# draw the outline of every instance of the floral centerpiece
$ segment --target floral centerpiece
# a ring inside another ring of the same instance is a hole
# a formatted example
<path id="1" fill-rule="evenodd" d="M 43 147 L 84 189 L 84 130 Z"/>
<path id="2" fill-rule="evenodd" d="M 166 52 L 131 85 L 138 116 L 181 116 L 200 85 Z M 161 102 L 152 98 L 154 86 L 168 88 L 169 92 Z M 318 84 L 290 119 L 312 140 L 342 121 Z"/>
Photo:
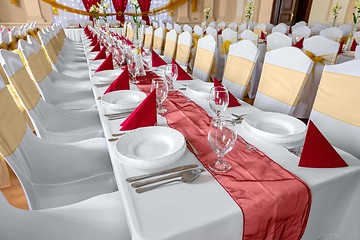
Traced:
<path id="1" fill-rule="evenodd" d="M 105 21 L 106 25 L 108 25 L 108 22 L 106 10 L 108 9 L 110 5 L 106 2 L 105 4 L 104 0 L 101 0 L 100 4 L 98 1 L 97 5 L 92 5 L 90 8 L 89 12 L 94 16 L 96 20 L 99 20 L 101 16 L 101 18 Z"/>
<path id="2" fill-rule="evenodd" d="M 250 26 L 249 24 L 251 19 L 252 19 L 255 8 L 255 4 L 254 1 L 249 1 L 246 6 L 245 9 L 245 17 L 247 28 L 251 27 Z"/>
<path id="3" fill-rule="evenodd" d="M 342 9 L 342 6 L 339 5 L 339 2 L 338 2 L 333 6 L 332 10 L 333 18 L 333 27 L 337 26 L 336 25 L 337 18 L 341 9 Z"/>
<path id="4" fill-rule="evenodd" d="M 203 8 L 205 9 L 203 10 L 205 15 L 205 21 L 208 21 L 211 10 L 211 8 L 209 7 L 205 7 L 207 8 Z"/>
<path id="5" fill-rule="evenodd" d="M 354 8 L 356 9 L 354 13 L 353 14 L 353 19 L 354 29 L 356 32 L 357 28 L 358 23 L 359 25 L 360 19 L 360 0 L 356 0 L 355 2 L 355 6 Z"/>

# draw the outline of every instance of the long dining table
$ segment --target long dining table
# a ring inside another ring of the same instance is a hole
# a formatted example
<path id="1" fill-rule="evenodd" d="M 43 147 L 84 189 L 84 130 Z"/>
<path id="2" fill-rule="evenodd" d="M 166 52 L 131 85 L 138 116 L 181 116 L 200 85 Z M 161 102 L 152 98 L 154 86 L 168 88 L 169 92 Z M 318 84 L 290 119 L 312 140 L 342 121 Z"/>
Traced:
<path id="1" fill-rule="evenodd" d="M 110 156 L 118 188 L 122 195 L 129 227 L 133 240 L 197 239 L 215 240 L 222 239 L 242 239 L 244 222 L 244 216 L 242 211 L 229 194 L 215 178 L 213 174 L 206 170 L 193 152 L 187 149 L 185 153 L 177 162 L 158 169 L 137 169 L 122 163 L 115 154 L 116 141 L 107 141 Z M 248 145 L 256 149 L 256 154 L 262 154 L 301 179 L 311 189 L 311 207 L 306 226 L 302 239 L 327 239 L 332 236 L 336 239 L 360 239 L 360 230 L 358 226 L 360 219 L 360 207 L 358 203 L 360 196 L 360 161 L 351 155 L 337 148 L 337 150 L 350 166 L 345 168 L 327 169 L 304 168 L 298 167 L 299 157 L 288 151 L 283 145 L 268 142 L 243 128 L 242 124 L 237 124 L 237 133 Z M 205 169 L 199 178 L 193 182 L 188 184 L 181 183 L 168 185 L 142 194 L 136 193 L 125 178 L 144 174 L 187 164 L 196 164 Z M 102 103 L 101 99 L 107 87 L 98 87 L 92 71 L 89 72 L 97 108 L 106 139 L 109 140 L 113 138 L 112 134 L 119 133 L 120 123 L 126 119 L 110 120 L 104 115 L 113 112 Z M 178 92 L 204 110 L 210 117 L 214 116 L 207 99 L 199 97 L 184 90 L 191 80 L 189 81 L 176 81 L 174 85 Z M 229 114 L 233 113 L 239 115 L 263 111 L 241 101 L 241 106 L 229 108 L 223 114 Z M 169 126 L 165 117 L 157 114 L 157 126 Z M 303 140 L 290 144 L 285 147 L 299 147 L 303 144 Z M 137 85 L 131 84 L 131 90 L 143 90 Z M 156 74 L 161 75 L 161 70 L 155 70 Z M 163 106 L 168 107 L 166 99 Z M 191 81 L 202 81 L 195 79 Z"/>

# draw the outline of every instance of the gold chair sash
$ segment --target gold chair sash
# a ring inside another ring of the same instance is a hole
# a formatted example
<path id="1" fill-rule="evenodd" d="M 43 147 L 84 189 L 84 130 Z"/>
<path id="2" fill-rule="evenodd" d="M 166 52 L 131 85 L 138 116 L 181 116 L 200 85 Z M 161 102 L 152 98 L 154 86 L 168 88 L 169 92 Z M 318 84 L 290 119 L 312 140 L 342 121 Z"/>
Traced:
<path id="1" fill-rule="evenodd" d="M 261 35 L 262 30 L 264 32 L 266 31 L 260 28 L 255 28 L 253 32 L 256 34 L 260 37 Z"/>
<path id="2" fill-rule="evenodd" d="M 181 63 L 187 64 L 189 61 L 190 56 L 191 46 L 186 46 L 185 44 L 179 43 L 177 47 L 176 57 L 176 61 L 180 62 Z"/>
<path id="3" fill-rule="evenodd" d="M 322 76 L 317 93 L 313 108 L 315 110 L 326 115 L 355 126 L 360 127 L 360 119 L 359 115 L 360 109 L 360 96 L 359 92 L 360 86 L 360 77 L 356 77 L 354 76 L 337 73 L 327 72 L 323 72 Z"/>
<path id="4" fill-rule="evenodd" d="M 10 176 L 8 170 L 7 165 L 5 161 L 1 155 L 1 152 L 0 154 L 0 189 L 6 187 L 7 187 L 11 185 L 10 180 Z"/>
<path id="5" fill-rule="evenodd" d="M 30 110 L 34 108 L 38 102 L 41 96 L 35 83 L 30 77 L 25 68 L 26 67 L 22 67 L 21 69 L 12 76 L 10 77 L 10 81 L 11 83 L 14 87 L 17 93 L 20 97 L 21 101 L 25 108 L 25 109 Z"/>
<path id="6" fill-rule="evenodd" d="M 13 50 L 17 49 L 17 46 L 18 40 L 15 39 L 11 41 L 8 45 L 8 50 L 12 51 Z"/>
<path id="7" fill-rule="evenodd" d="M 153 45 L 153 49 L 162 51 L 163 43 L 163 38 L 159 37 L 160 36 L 155 36 L 154 39 Z"/>
<path id="8" fill-rule="evenodd" d="M 294 70 L 289 69 L 268 63 L 264 63 L 263 69 L 261 75 L 258 91 L 263 94 L 286 104 L 290 106 L 295 106 L 299 104 L 301 94 L 309 75 L 305 73 Z"/>
<path id="9" fill-rule="evenodd" d="M 232 55 L 228 55 L 228 56 L 224 72 L 224 79 L 243 86 L 247 86 L 249 83 L 255 66 L 255 62 L 253 62 L 247 59 L 240 57 Z"/>
<path id="10" fill-rule="evenodd" d="M 149 50 L 152 46 L 153 34 L 145 34 L 144 46 L 145 48 L 149 48 Z"/>
<path id="11" fill-rule="evenodd" d="M 333 65 L 335 63 L 337 54 L 328 54 L 317 56 L 313 53 L 307 50 L 304 50 L 304 53 L 312 60 L 316 63 L 320 63 L 324 65 Z"/>
<path id="12" fill-rule="evenodd" d="M 164 50 L 164 55 L 172 58 L 174 57 L 176 48 L 176 41 L 168 40 L 166 40 Z"/>
<path id="13" fill-rule="evenodd" d="M 198 44 L 198 41 L 200 37 L 201 36 L 194 33 L 192 35 L 193 39 L 192 44 L 192 48 L 196 49 Z"/>
<path id="14" fill-rule="evenodd" d="M 220 53 L 223 54 L 228 54 L 231 43 L 231 42 L 230 40 L 226 40 L 221 44 L 220 49 Z"/>
<path id="15" fill-rule="evenodd" d="M 194 68 L 196 68 L 206 73 L 210 74 L 212 69 L 212 67 L 214 60 L 215 53 L 209 50 L 198 47 L 197 50 L 195 59 Z"/>
<path id="16" fill-rule="evenodd" d="M 5 87 L 0 93 L 0 117 L 1 115 L 0 122 L 0 151 L 1 155 L 5 157 L 10 155 L 14 152 L 21 142 L 26 130 L 26 121 L 21 112 L 16 105 L 9 91 Z"/>
<path id="17" fill-rule="evenodd" d="M 36 52 L 32 54 L 25 60 L 26 64 L 26 65 L 30 70 L 36 82 L 40 82 L 42 81 L 51 73 L 52 69 L 51 64 L 50 64 L 46 61 L 46 57 L 45 53 L 41 50 L 38 52 Z"/>
<path id="18" fill-rule="evenodd" d="M 4 43 L 0 43 L 0 49 L 3 49 L 8 50 L 8 44 L 3 42 Z"/>
<path id="19" fill-rule="evenodd" d="M 9 83 L 7 76 L 4 71 L 1 65 L 0 66 L 0 75 L 4 81 L 7 86 Z"/>

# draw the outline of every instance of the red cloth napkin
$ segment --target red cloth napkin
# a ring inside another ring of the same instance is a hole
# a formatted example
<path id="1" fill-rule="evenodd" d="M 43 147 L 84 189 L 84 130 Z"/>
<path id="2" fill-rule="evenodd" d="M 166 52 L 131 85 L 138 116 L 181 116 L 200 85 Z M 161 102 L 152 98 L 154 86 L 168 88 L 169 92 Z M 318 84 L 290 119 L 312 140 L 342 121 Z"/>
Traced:
<path id="1" fill-rule="evenodd" d="M 222 35 L 222 30 L 221 28 L 218 32 L 218 35 Z"/>
<path id="2" fill-rule="evenodd" d="M 100 51 L 95 57 L 93 60 L 107 59 L 106 58 L 106 47 L 103 47 Z"/>
<path id="3" fill-rule="evenodd" d="M 90 52 L 100 51 L 100 42 L 98 42 L 92 49 Z"/>
<path id="4" fill-rule="evenodd" d="M 106 70 L 112 70 L 114 69 L 112 55 L 111 53 L 101 64 L 96 70 L 95 72 L 98 72 Z"/>
<path id="5" fill-rule="evenodd" d="M 120 90 L 130 90 L 129 77 L 129 73 L 127 65 L 121 74 L 120 74 L 108 88 L 105 92 L 104 94 L 105 94 L 109 92 Z"/>
<path id="6" fill-rule="evenodd" d="M 131 130 L 142 127 L 153 126 L 157 123 L 156 97 L 156 90 L 154 89 L 133 112 L 130 116 L 128 116 L 126 120 L 120 124 L 122 126 L 120 130 L 122 131 Z"/>
<path id="7" fill-rule="evenodd" d="M 235 97 L 229 92 L 229 103 L 228 107 L 232 107 L 241 106 L 241 105 Z M 214 86 L 223 86 L 221 82 L 218 81 L 216 77 L 214 77 Z"/>
<path id="8" fill-rule="evenodd" d="M 133 44 L 129 39 L 125 39 L 126 43 L 130 46 L 133 46 Z"/>
<path id="9" fill-rule="evenodd" d="M 357 46 L 358 45 L 356 40 L 354 39 L 353 38 L 352 44 L 350 48 L 350 51 L 355 51 Z"/>
<path id="10" fill-rule="evenodd" d="M 310 119 L 309 123 L 304 145 L 300 159 L 299 164 L 300 167 L 319 168 L 330 168 L 347 167 L 348 165 L 341 157 L 336 151 L 311 120 Z"/>
<path id="11" fill-rule="evenodd" d="M 97 36 L 94 36 L 91 42 L 90 46 L 94 46 L 98 43 L 97 38 Z"/>
<path id="12" fill-rule="evenodd" d="M 338 53 L 339 54 L 340 54 L 344 51 L 343 50 L 344 41 L 341 41 L 339 46 Z"/>
<path id="13" fill-rule="evenodd" d="M 192 80 L 192 77 L 188 75 L 186 71 L 173 59 L 172 60 L 172 64 L 173 64 L 177 65 L 178 71 L 177 81 L 178 80 Z"/>
<path id="14" fill-rule="evenodd" d="M 304 37 L 300 39 L 297 43 L 293 44 L 293 47 L 298 47 L 296 48 L 302 49 L 303 47 Z"/>
<path id="15" fill-rule="evenodd" d="M 156 52 L 152 50 L 152 67 L 157 67 L 168 64 L 156 53 Z"/>
<path id="16" fill-rule="evenodd" d="M 261 33 L 260 39 L 265 40 L 266 39 L 266 35 L 262 30 Z"/>

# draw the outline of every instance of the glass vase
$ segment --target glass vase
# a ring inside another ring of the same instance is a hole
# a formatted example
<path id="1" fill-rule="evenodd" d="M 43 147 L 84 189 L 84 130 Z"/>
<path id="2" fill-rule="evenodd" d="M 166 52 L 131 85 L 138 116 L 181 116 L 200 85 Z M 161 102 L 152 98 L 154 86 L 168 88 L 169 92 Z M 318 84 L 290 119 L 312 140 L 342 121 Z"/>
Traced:
<path id="1" fill-rule="evenodd" d="M 143 39 L 144 31 L 144 27 L 143 25 L 133 24 L 134 33 L 134 37 L 133 42 L 135 48 L 134 51 L 134 60 L 136 63 L 136 64 L 138 71 L 138 76 L 145 76 L 146 74 L 145 70 L 141 53 Z"/>
<path id="2" fill-rule="evenodd" d="M 351 49 L 352 42 L 353 38 L 354 35 L 357 30 L 357 25 L 353 23 L 352 24 L 352 30 L 349 35 L 344 49 L 346 50 L 344 51 L 350 51 Z"/>

